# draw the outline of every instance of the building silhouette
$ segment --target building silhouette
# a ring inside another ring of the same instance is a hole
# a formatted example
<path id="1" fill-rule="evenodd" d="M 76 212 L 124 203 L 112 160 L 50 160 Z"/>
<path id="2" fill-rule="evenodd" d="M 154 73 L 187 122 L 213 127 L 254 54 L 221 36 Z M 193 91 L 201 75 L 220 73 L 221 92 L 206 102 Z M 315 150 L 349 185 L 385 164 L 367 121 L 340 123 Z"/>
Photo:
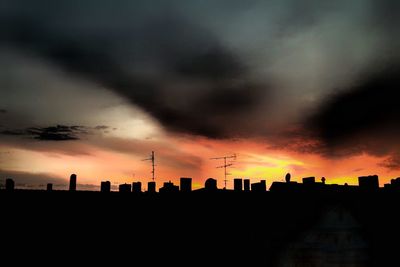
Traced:
<path id="1" fill-rule="evenodd" d="M 147 192 L 150 193 L 156 193 L 156 182 L 152 181 L 150 182 L 148 182 L 148 188 Z"/>
<path id="2" fill-rule="evenodd" d="M 372 175 L 368 176 L 362 176 L 358 177 L 359 184 L 359 188 L 363 190 L 374 190 L 379 189 L 379 179 L 377 175 Z"/>
<path id="3" fill-rule="evenodd" d="M 315 184 L 315 177 L 304 177 L 306 178 L 302 178 L 303 184 L 306 185 L 311 185 Z"/>
<path id="4" fill-rule="evenodd" d="M 261 180 L 260 182 L 251 184 L 251 191 L 254 192 L 265 192 L 266 190 L 266 180 Z"/>
<path id="5" fill-rule="evenodd" d="M 274 192 L 289 192 L 294 191 L 299 189 L 301 184 L 300 184 L 295 181 L 291 181 L 287 182 L 288 181 L 283 182 L 279 182 L 275 181 L 276 182 L 273 182 L 269 189 L 269 191 Z"/>
<path id="6" fill-rule="evenodd" d="M 15 187 L 15 184 L 13 179 L 8 178 L 7 180 L 6 178 L 6 191 L 10 191 L 8 192 L 14 191 Z"/>
<path id="7" fill-rule="evenodd" d="M 400 177 L 393 179 L 391 179 L 391 184 L 396 187 L 400 187 Z"/>
<path id="8" fill-rule="evenodd" d="M 52 191 L 53 189 L 53 184 L 52 183 L 48 183 L 46 187 L 47 192 L 48 191 Z"/>
<path id="9" fill-rule="evenodd" d="M 77 178 L 76 174 L 72 174 L 70 177 L 69 191 L 76 191 Z"/>
<path id="10" fill-rule="evenodd" d="M 243 183 L 244 181 L 244 191 L 246 192 L 250 192 L 250 179 L 244 179 Z"/>
<path id="11" fill-rule="evenodd" d="M 120 184 L 119 187 L 119 192 L 122 193 L 130 193 L 131 191 L 131 184 L 124 183 L 126 184 Z"/>
<path id="12" fill-rule="evenodd" d="M 217 190 L 217 180 L 212 178 L 208 178 L 205 183 L 205 189 L 208 191 L 213 191 Z"/>
<path id="13" fill-rule="evenodd" d="M 399 190 L 400 188 L 400 177 L 392 179 L 391 180 L 390 184 L 385 184 L 384 187 L 386 189 L 394 189 Z"/>
<path id="14" fill-rule="evenodd" d="M 159 190 L 160 193 L 175 193 L 179 192 L 179 186 L 174 185 L 170 180 L 169 182 L 165 182 L 163 186 Z"/>
<path id="15" fill-rule="evenodd" d="M 241 178 L 235 178 L 234 181 L 234 191 L 239 192 L 243 191 L 242 190 L 242 187 L 243 183 Z"/>
<path id="16" fill-rule="evenodd" d="M 180 179 L 180 191 L 183 192 L 191 192 L 192 190 L 192 178 L 182 177 Z"/>
<path id="17" fill-rule="evenodd" d="M 142 191 L 142 185 L 140 181 L 136 182 L 133 182 L 132 185 L 132 192 L 135 193 L 141 193 Z"/>
<path id="18" fill-rule="evenodd" d="M 101 184 L 101 192 L 106 193 L 110 192 L 111 190 L 111 185 L 110 181 L 102 181 Z"/>

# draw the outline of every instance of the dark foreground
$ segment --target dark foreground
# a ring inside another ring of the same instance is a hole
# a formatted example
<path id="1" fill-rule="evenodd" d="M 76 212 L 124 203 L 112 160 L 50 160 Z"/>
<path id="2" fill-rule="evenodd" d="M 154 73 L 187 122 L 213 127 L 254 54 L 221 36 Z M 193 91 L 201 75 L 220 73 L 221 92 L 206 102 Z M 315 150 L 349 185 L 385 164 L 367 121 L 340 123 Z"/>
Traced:
<path id="1" fill-rule="evenodd" d="M 6 266 L 15 266 L 27 261 L 33 266 L 39 263 L 49 263 L 56 266 L 68 264 L 80 265 L 131 266 L 298 266 L 399 266 L 400 219 L 399 215 L 400 193 L 393 192 L 319 193 L 306 192 L 296 193 L 244 193 L 224 192 L 212 193 L 202 192 L 187 194 L 161 195 L 141 195 L 92 192 L 22 191 L 8 192 L 0 191 L 2 259 L 11 258 L 14 263 Z"/>

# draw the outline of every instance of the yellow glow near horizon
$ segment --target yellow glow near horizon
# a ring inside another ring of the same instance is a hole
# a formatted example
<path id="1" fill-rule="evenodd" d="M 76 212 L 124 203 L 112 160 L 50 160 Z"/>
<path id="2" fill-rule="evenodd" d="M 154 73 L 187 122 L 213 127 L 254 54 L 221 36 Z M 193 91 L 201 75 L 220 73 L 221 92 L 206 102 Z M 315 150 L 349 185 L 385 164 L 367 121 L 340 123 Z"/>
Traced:
<path id="1" fill-rule="evenodd" d="M 376 174 L 380 175 L 380 182 L 381 186 L 397 176 L 396 171 L 386 169 L 380 165 L 382 158 L 365 155 L 361 155 L 339 159 L 329 159 L 316 155 L 305 154 L 301 155 L 288 151 L 267 150 L 255 142 L 246 141 L 240 142 L 233 142 L 199 139 L 189 139 L 183 140 L 164 137 L 162 141 L 124 139 L 112 140 L 105 138 L 91 143 L 82 141 L 57 143 L 57 150 L 52 146 L 28 149 L 15 148 L 11 146 L 6 148 L 10 153 L 2 157 L 0 164 L 0 169 L 4 170 L 34 173 L 46 173 L 57 178 L 61 178 L 67 181 L 71 173 L 77 173 L 79 183 L 97 185 L 104 180 L 109 180 L 113 183 L 129 183 L 135 181 L 141 181 L 145 185 L 150 179 L 150 165 L 146 162 L 141 161 L 153 147 L 156 152 L 157 162 L 156 179 L 158 189 L 165 181 L 171 181 L 179 185 L 179 177 L 193 177 L 193 188 L 199 188 L 204 186 L 204 181 L 210 177 L 217 179 L 219 187 L 223 186 L 224 170 L 216 167 L 222 165 L 220 161 L 210 160 L 211 157 L 230 154 L 225 151 L 237 151 L 238 158 L 233 166 L 227 170 L 231 174 L 228 179 L 239 178 L 249 178 L 253 183 L 265 178 L 269 186 L 274 181 L 283 181 L 286 173 L 292 173 L 292 180 L 301 182 L 301 177 L 314 176 L 319 181 L 322 176 L 326 177 L 326 184 L 358 184 L 358 176 Z M 83 153 L 66 153 L 62 150 L 62 146 L 77 149 Z M 98 142 L 109 142 L 109 146 L 99 145 Z M 136 153 L 129 148 L 135 149 L 143 145 Z M 228 182 L 227 188 L 232 188 L 233 183 Z"/>

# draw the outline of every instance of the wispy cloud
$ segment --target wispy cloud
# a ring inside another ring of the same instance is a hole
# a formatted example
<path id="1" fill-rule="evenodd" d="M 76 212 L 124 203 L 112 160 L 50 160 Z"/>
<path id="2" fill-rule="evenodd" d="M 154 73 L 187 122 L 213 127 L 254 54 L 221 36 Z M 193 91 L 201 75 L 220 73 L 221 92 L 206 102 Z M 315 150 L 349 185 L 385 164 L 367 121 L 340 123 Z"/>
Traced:
<path id="1" fill-rule="evenodd" d="M 31 127 L 23 129 L 7 129 L 0 132 L 2 135 L 26 137 L 41 141 L 66 141 L 77 140 L 81 139 L 81 136 L 91 134 L 95 131 L 103 131 L 108 129 L 110 127 L 104 125 L 93 127 L 77 126 L 55 125 L 57 126 L 43 127 Z"/>

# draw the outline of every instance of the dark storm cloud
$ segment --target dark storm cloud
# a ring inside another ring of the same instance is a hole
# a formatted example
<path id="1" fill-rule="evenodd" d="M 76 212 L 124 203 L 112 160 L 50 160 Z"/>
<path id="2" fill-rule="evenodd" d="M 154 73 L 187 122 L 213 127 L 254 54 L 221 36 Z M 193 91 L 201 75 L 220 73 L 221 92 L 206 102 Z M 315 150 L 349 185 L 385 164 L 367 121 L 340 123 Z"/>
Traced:
<path id="1" fill-rule="evenodd" d="M 178 62 L 175 67 L 177 72 L 185 76 L 201 78 L 218 80 L 226 78 L 231 78 L 236 76 L 240 76 L 243 72 L 244 68 L 235 56 L 221 48 L 217 47 L 212 50 L 205 51 L 204 53 L 200 53 L 189 58 L 185 58 Z"/>
<path id="2" fill-rule="evenodd" d="M 228 1 L 163 1 L 156 4 L 149 1 L 120 1 L 110 4 L 106 1 L 86 1 L 79 5 L 66 1 L 5 1 L 4 7 L 0 12 L 0 43 L 25 55 L 35 57 L 53 67 L 62 69 L 70 75 L 88 80 L 119 94 L 157 119 L 165 128 L 176 132 L 218 137 L 269 135 L 269 130 L 274 127 L 274 121 L 291 123 L 313 99 L 319 100 L 320 92 L 326 93 L 338 84 L 342 86 L 352 82 L 353 76 L 369 67 L 373 60 L 391 57 L 393 53 L 398 53 L 398 18 L 397 13 L 398 1 L 389 0 L 379 1 L 340 0 L 327 2 L 314 0 Z M 310 144 L 305 150 L 321 149 Z M 321 129 L 317 129 L 322 139 L 324 134 Z"/>
<path id="3" fill-rule="evenodd" d="M 399 101 L 400 95 L 400 65 L 391 65 L 377 72 L 370 73 L 364 77 L 357 83 L 353 87 L 331 96 L 320 106 L 318 111 L 307 121 L 306 125 L 310 131 L 314 134 L 320 142 L 318 147 L 324 147 L 324 151 L 326 155 L 349 154 L 358 154 L 364 152 L 378 156 L 384 156 L 388 155 L 389 159 L 382 163 L 382 166 L 399 169 L 400 165 L 400 158 L 397 152 L 400 148 L 398 137 L 400 134 L 400 125 L 399 121 L 400 115 Z"/>
<path id="4" fill-rule="evenodd" d="M 371 74 L 352 88 L 343 92 L 330 97 L 323 103 L 318 112 L 309 122 L 311 126 L 326 143 L 333 146 L 339 143 L 344 142 L 357 136 L 366 133 L 378 136 L 397 136 L 400 132 L 400 126 L 399 122 L 400 114 L 399 103 L 400 91 L 400 68 L 397 66 L 391 66 L 377 73 Z"/>
<path id="5" fill-rule="evenodd" d="M 98 126 L 92 128 L 83 126 L 75 126 L 55 125 L 57 126 L 43 127 L 31 127 L 24 129 L 6 129 L 0 132 L 1 135 L 12 136 L 18 136 L 32 138 L 41 141 L 66 141 L 77 140 L 81 139 L 81 136 L 90 134 L 94 131 L 104 131 L 110 127 L 104 125 Z"/>
<path id="6" fill-rule="evenodd" d="M 262 99 L 267 88 L 247 77 L 246 68 L 240 58 L 218 41 L 216 37 L 199 27 L 186 21 L 166 16 L 150 23 L 132 37 L 129 32 L 98 33 L 88 36 L 83 31 L 71 32 L 53 28 L 42 21 L 9 18 L 6 24 L 9 25 L 1 36 L 3 42 L 16 47 L 27 53 L 33 53 L 69 72 L 100 84 L 112 90 L 142 108 L 158 120 L 168 129 L 175 131 L 217 137 L 228 136 L 235 133 L 227 132 L 225 121 L 235 121 L 235 116 L 251 111 Z M 147 64 L 150 65 L 150 73 L 141 73 Z M 124 41 L 132 44 L 132 48 L 122 47 L 126 45 Z"/>
<path id="7" fill-rule="evenodd" d="M 54 127 L 36 128 L 31 128 L 27 129 L 27 133 L 31 135 L 36 139 L 43 141 L 59 141 L 74 140 L 78 140 L 78 134 L 87 133 L 79 126 L 73 126 L 69 127 L 69 126 L 58 125 Z"/>

